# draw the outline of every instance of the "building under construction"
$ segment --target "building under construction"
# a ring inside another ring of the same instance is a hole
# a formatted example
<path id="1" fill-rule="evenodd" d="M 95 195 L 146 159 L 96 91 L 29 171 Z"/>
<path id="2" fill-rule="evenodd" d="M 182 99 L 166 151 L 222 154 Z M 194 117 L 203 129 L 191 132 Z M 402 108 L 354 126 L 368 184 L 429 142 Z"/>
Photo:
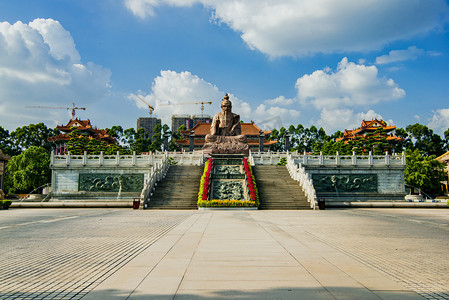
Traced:
<path id="1" fill-rule="evenodd" d="M 196 124 L 201 123 L 211 123 L 212 121 L 211 117 L 208 114 L 207 116 L 201 115 L 200 116 L 196 115 L 173 115 L 171 121 L 172 119 L 171 128 L 172 132 L 177 132 L 179 127 L 182 125 L 185 125 L 187 130 L 189 130 L 193 128 Z"/>
<path id="2" fill-rule="evenodd" d="M 155 127 L 159 124 L 161 124 L 161 119 L 159 119 L 155 117 L 142 117 L 137 119 L 137 131 L 141 128 L 143 128 L 145 132 L 146 137 L 150 138 L 151 140 L 154 133 L 154 131 Z"/>

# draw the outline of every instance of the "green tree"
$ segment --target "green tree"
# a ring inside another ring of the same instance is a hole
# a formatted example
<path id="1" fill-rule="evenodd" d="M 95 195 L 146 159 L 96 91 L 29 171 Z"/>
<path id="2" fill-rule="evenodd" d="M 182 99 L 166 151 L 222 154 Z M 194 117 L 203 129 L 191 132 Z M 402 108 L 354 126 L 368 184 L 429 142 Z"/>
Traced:
<path id="1" fill-rule="evenodd" d="M 150 151 L 149 148 L 151 144 L 151 139 L 146 136 L 145 131 L 142 127 L 136 132 L 134 128 L 130 128 L 125 130 L 124 131 L 125 140 L 131 152 L 134 151 L 139 154 L 143 152 L 147 152 Z"/>
<path id="2" fill-rule="evenodd" d="M 20 153 L 20 149 L 17 148 L 12 141 L 10 137 L 9 131 L 0 126 L 0 149 L 3 153 L 11 156 L 16 155 Z"/>
<path id="3" fill-rule="evenodd" d="M 110 128 L 106 128 L 107 131 L 109 136 L 114 137 L 120 145 L 123 145 L 127 143 L 126 137 L 124 133 L 124 129 L 119 125 L 115 125 L 117 126 L 113 126 Z"/>
<path id="4" fill-rule="evenodd" d="M 43 147 L 49 152 L 52 150 L 53 144 L 47 139 L 60 133 L 58 130 L 49 128 L 43 123 L 39 123 L 37 124 L 31 124 L 24 126 L 18 128 L 11 133 L 11 139 L 16 147 L 23 150 L 28 148 L 32 146 Z"/>
<path id="5" fill-rule="evenodd" d="M 78 155 L 83 155 L 85 150 L 89 154 L 99 155 L 102 151 L 104 155 L 114 155 L 118 152 L 121 154 L 130 154 L 130 152 L 127 148 L 113 144 L 109 144 L 104 141 L 101 141 L 95 138 L 92 138 L 82 133 L 78 130 L 74 129 L 69 135 L 70 139 L 67 144 L 67 149 L 71 154 Z"/>
<path id="6" fill-rule="evenodd" d="M 418 149 L 424 152 L 424 155 L 428 156 L 433 155 L 437 156 L 442 155 L 445 151 L 445 147 L 444 142 L 440 135 L 434 133 L 432 129 L 430 129 L 426 126 L 418 123 L 414 123 L 416 124 L 406 126 L 406 130 L 410 137 L 412 142 L 414 142 L 414 145 L 408 145 L 408 149 Z"/>
<path id="7" fill-rule="evenodd" d="M 423 156 L 424 152 L 418 149 L 413 150 L 407 149 L 406 152 L 406 160 L 407 166 L 404 174 L 406 186 L 407 185 L 418 188 L 429 194 L 437 194 L 441 191 L 440 181 L 444 180 L 445 174 L 444 170 L 445 166 L 441 163 L 435 160 L 435 156 Z"/>
<path id="8" fill-rule="evenodd" d="M 155 152 L 156 151 L 162 151 L 163 140 L 162 136 L 163 128 L 160 124 L 157 124 L 154 129 L 153 131 L 153 135 L 151 141 L 151 143 L 149 147 L 149 151 Z M 168 126 L 166 125 L 164 123 L 164 126 L 166 126 L 164 131 L 165 133 L 165 130 L 168 130 Z"/>
<path id="9" fill-rule="evenodd" d="M 6 166 L 7 173 L 5 185 L 6 189 L 9 193 L 28 193 L 38 187 L 50 182 L 50 154 L 44 147 L 31 146 L 20 154 L 12 157 Z"/>
<path id="10" fill-rule="evenodd" d="M 175 140 L 184 140 L 185 138 L 183 134 L 180 132 L 187 130 L 186 126 L 184 124 L 180 126 L 179 127 L 177 131 L 178 132 L 171 132 L 171 136 L 169 142 L 169 151 L 177 151 L 181 150 L 181 146 L 179 144 L 175 143 Z"/>

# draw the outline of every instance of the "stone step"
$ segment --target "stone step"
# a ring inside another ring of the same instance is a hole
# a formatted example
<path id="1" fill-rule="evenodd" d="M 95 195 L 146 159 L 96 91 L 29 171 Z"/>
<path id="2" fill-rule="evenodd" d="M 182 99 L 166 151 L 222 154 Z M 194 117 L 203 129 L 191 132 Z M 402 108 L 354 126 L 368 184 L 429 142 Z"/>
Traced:
<path id="1" fill-rule="evenodd" d="M 200 180 L 203 173 L 203 166 L 171 166 L 168 171 L 165 178 L 157 185 L 153 194 L 150 198 L 149 209 L 197 209 L 197 203 Z"/>
<path id="2" fill-rule="evenodd" d="M 253 170 L 256 180 L 257 187 L 259 192 L 260 204 L 259 209 L 266 209 L 289 210 L 302 209 L 310 209 L 310 206 L 298 182 L 294 181 L 290 176 L 286 167 L 284 166 L 254 166 Z"/>

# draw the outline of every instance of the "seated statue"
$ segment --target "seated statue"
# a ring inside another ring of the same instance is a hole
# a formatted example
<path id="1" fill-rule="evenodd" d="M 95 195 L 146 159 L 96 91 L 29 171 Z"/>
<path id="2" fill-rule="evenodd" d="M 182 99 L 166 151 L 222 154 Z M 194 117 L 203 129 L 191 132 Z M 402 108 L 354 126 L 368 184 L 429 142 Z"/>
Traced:
<path id="1" fill-rule="evenodd" d="M 228 94 L 226 94 L 221 104 L 221 111 L 214 116 L 210 130 L 210 134 L 206 135 L 204 149 L 212 149 L 212 152 L 227 153 L 232 153 L 247 152 L 249 148 L 247 143 L 246 136 L 242 135 L 241 134 L 240 116 L 236 114 L 232 113 L 232 104 L 229 98 Z"/>

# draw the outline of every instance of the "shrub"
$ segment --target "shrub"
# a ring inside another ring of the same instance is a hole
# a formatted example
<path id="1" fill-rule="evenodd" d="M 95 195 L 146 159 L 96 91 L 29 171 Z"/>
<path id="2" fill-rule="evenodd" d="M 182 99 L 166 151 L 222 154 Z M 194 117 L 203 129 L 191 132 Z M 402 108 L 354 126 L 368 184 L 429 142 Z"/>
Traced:
<path id="1" fill-rule="evenodd" d="M 12 203 L 12 201 L 10 200 L 0 200 L 0 208 L 3 209 L 7 210 Z"/>

